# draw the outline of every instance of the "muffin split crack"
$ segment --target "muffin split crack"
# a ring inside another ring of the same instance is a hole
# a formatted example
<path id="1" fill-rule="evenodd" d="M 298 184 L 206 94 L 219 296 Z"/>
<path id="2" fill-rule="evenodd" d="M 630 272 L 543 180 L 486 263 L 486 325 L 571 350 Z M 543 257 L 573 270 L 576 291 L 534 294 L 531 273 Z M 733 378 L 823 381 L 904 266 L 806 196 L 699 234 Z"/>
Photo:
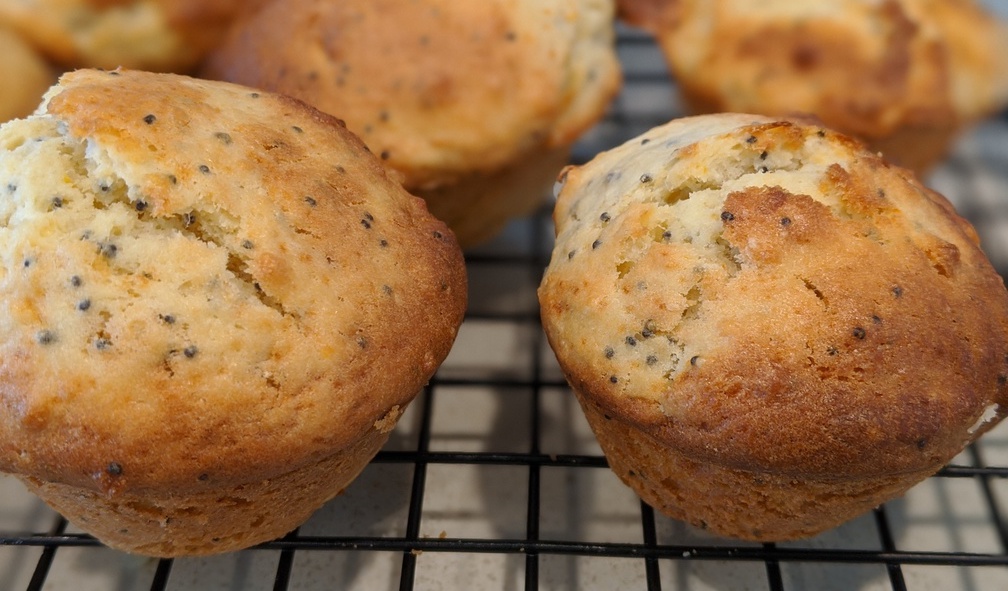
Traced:
<path id="1" fill-rule="evenodd" d="M 65 75 L 32 117 L 7 123 L 0 132 L 0 234 L 5 262 L 0 273 L 3 333 L 0 367 L 0 465 L 73 521 L 115 548 L 162 556 L 224 552 L 285 534 L 350 483 L 382 445 L 401 413 L 446 357 L 462 319 L 467 291 L 461 253 L 451 231 L 386 173 L 379 160 L 335 119 L 295 100 L 235 85 L 144 72 L 81 70 Z"/>
<path id="2" fill-rule="evenodd" d="M 1003 283 L 980 250 L 975 232 L 943 198 L 850 138 L 808 122 L 724 113 L 676 120 L 565 172 L 558 185 L 556 247 L 539 292 L 546 335 L 614 470 L 649 503 L 673 516 L 726 535 L 772 541 L 811 535 L 868 510 L 936 471 L 1006 413 L 1008 299 Z"/>

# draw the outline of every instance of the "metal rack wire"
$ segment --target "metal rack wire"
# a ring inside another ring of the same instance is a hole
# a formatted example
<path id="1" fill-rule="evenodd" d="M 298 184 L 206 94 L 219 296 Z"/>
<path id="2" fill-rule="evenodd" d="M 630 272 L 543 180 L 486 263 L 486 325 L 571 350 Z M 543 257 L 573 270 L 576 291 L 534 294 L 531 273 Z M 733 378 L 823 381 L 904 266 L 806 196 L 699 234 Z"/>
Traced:
<path id="1" fill-rule="evenodd" d="M 350 488 L 300 528 L 285 537 L 237 554 L 204 559 L 151 560 L 115 554 L 27 496 L 0 498 L 0 590 L 116 588 L 123 589 L 527 589 L 763 589 L 774 591 L 805 589 L 1008 589 L 1008 430 L 998 428 L 912 492 L 843 527 L 802 543 L 754 544 L 716 538 L 656 514 L 614 479 L 568 391 L 540 329 L 535 290 L 550 253 L 552 232 L 548 206 L 534 216 L 517 222 L 495 242 L 467 253 L 471 287 L 470 309 L 453 354 L 399 423 L 388 445 Z M 1008 147 L 1007 114 L 974 135 L 933 179 L 978 226 L 985 241 L 998 246 L 1008 218 Z M 574 150 L 578 162 L 677 115 L 674 90 L 653 43 L 635 31 L 621 28 L 619 42 L 627 86 L 607 119 Z M 1008 251 L 991 254 L 1005 272 Z"/>

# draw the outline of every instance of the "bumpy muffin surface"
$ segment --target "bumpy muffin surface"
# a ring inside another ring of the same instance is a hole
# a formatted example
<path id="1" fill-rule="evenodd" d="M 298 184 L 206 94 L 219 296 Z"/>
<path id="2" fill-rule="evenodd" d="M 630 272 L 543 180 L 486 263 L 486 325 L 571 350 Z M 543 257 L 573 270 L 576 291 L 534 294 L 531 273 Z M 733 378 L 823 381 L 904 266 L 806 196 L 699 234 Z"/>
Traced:
<path id="1" fill-rule="evenodd" d="M 34 117 L 5 124 L 0 133 L 0 257 L 0 443 L 0 468 L 36 483 L 56 482 L 107 496 L 157 494 L 179 497 L 269 480 L 325 460 L 376 429 L 388 433 L 400 413 L 448 353 L 466 305 L 462 256 L 449 230 L 387 175 L 377 159 L 336 120 L 292 99 L 229 84 L 141 72 L 80 70 L 63 76 Z"/>
<path id="2" fill-rule="evenodd" d="M 544 327 L 572 387 L 602 417 L 642 433 L 642 438 L 710 469 L 823 481 L 915 474 L 938 468 L 1005 413 L 1008 303 L 1003 283 L 979 249 L 975 232 L 941 197 L 852 140 L 816 126 L 749 115 L 715 115 L 675 120 L 565 173 L 558 188 L 556 248 L 540 289 Z M 671 479 L 656 486 L 675 487 Z"/>

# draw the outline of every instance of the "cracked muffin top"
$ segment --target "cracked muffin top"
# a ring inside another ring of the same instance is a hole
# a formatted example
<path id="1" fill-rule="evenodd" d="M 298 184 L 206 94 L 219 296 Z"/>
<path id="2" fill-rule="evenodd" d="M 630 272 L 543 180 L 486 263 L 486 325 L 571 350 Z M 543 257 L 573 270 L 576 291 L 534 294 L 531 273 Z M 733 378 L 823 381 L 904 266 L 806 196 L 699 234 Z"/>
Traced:
<path id="1" fill-rule="evenodd" d="M 692 458 L 746 470 L 799 474 L 850 476 L 909 471 L 942 464 L 1007 411 L 1008 300 L 1003 283 L 980 250 L 974 229 L 954 212 L 947 200 L 851 139 L 818 126 L 752 115 L 726 114 L 678 119 L 562 174 L 554 216 L 558 240 L 539 292 L 545 330 L 572 386 L 615 416 L 634 424 Z"/>
<path id="2" fill-rule="evenodd" d="M 129 480 L 132 486 L 194 485 L 198 474 L 227 482 L 276 473 L 276 465 L 297 469 L 351 443 L 360 433 L 388 422 L 387 412 L 411 400 L 449 352 L 466 303 L 462 256 L 451 233 L 385 173 L 379 161 L 336 120 L 295 100 L 238 86 L 167 74 L 82 70 L 64 75 L 32 117 L 0 127 L 0 470 L 109 491 Z"/>

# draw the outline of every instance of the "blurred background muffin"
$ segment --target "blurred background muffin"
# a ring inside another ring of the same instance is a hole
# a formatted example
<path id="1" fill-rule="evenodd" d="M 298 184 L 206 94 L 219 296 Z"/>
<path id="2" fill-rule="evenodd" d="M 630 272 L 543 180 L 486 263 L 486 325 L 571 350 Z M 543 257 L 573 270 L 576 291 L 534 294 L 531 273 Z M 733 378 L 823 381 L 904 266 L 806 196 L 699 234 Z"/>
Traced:
<path id="1" fill-rule="evenodd" d="M 19 0 L 0 0 L 0 22 L 7 23 L 51 60 L 64 68 L 93 67 L 109 69 L 123 67 L 161 71 L 185 72 L 195 66 L 239 15 L 251 13 L 266 0 L 34 0 L 30 2 Z"/>
<path id="2" fill-rule="evenodd" d="M 26 116 L 31 113 L 40 102 L 44 92 L 56 81 L 56 72 L 36 51 L 19 36 L 8 28 L 0 26 L 0 54 L 3 58 L 0 62 L 0 80 L 5 80 L 3 90 L 0 94 L 0 122 Z"/>
<path id="3" fill-rule="evenodd" d="M 545 200 L 557 173 L 567 161 L 570 145 L 602 116 L 621 83 L 614 47 L 614 0 L 491 0 L 476 2 L 441 0 L 294 0 L 269 4 L 256 15 L 234 27 L 226 41 L 213 52 L 199 74 L 206 78 L 231 81 L 292 95 L 342 119 L 399 176 L 407 189 L 425 198 L 433 214 L 447 222 L 465 247 L 492 237 L 510 218 L 528 213 Z"/>
<path id="4" fill-rule="evenodd" d="M 775 115 L 812 114 L 833 128 L 860 137 L 891 160 L 924 174 L 943 158 L 952 142 L 964 128 L 1008 105 L 1008 27 L 973 0 L 831 0 L 825 1 L 775 0 L 753 3 L 740 0 L 619 0 L 620 17 L 656 36 L 690 109 L 695 113 L 733 111 Z"/>

